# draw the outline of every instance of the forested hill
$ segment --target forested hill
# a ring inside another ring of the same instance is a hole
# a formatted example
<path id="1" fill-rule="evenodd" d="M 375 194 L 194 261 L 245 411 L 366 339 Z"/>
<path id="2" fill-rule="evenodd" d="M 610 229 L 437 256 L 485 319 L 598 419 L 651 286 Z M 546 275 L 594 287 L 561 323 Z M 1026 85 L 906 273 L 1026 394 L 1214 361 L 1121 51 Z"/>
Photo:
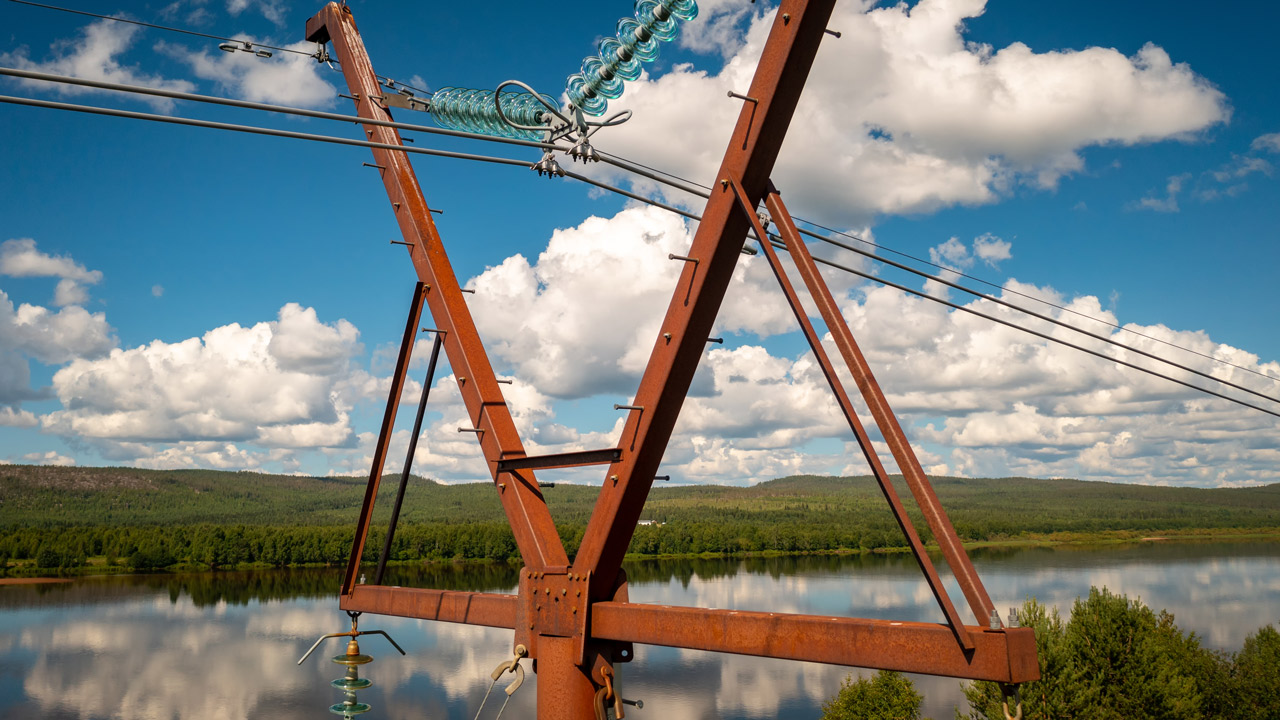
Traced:
<path id="1" fill-rule="evenodd" d="M 0 464 L 0 527 L 204 525 L 351 526 L 363 496 L 365 478 L 319 478 L 218 471 L 155 471 L 124 468 L 68 468 Z M 933 484 L 962 538 L 979 539 L 1037 533 L 1131 530 L 1144 532 L 1199 528 L 1272 528 L 1280 526 L 1280 483 L 1254 488 L 1224 489 L 1175 488 L 1076 481 L 1017 478 L 983 479 L 935 478 Z M 756 532 L 782 526 L 835 527 L 858 525 L 864 530 L 898 533 L 877 486 L 870 477 L 841 478 L 796 476 L 744 488 L 714 486 L 654 487 L 643 518 L 672 525 L 704 524 L 754 527 Z M 503 522 L 498 497 L 489 483 L 446 486 L 414 477 L 406 497 L 403 522 L 447 524 Z M 580 526 L 588 519 L 598 492 L 593 487 L 562 485 L 544 491 L 557 522 Z M 382 484 L 379 505 L 382 517 L 389 511 L 397 479 L 389 476 Z M 907 489 L 900 485 L 899 494 L 911 505 Z"/>

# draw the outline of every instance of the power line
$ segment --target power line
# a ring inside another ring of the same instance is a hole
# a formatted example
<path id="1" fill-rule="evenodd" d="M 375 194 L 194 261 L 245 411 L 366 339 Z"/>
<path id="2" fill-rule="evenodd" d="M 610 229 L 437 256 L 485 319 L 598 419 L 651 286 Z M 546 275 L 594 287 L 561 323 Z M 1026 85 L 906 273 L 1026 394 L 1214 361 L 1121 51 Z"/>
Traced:
<path id="1" fill-rule="evenodd" d="M 1221 399 L 1259 411 L 1275 417 L 1280 417 L 1280 413 L 1221 393 L 1204 388 L 1128 361 L 1112 357 L 1100 352 L 1017 324 L 944 299 L 935 297 L 928 294 L 825 259 L 814 257 L 817 262 L 924 299 L 930 300 L 947 306 L 1035 336 L 1145 373 Z M 785 243 L 770 237 L 773 246 L 785 249 Z"/>
<path id="2" fill-rule="evenodd" d="M 1094 322 L 1106 325 L 1173 348 L 1177 349 L 1275 381 L 1277 378 L 1247 367 L 1116 324 L 1107 320 L 1089 315 L 1060 304 L 1026 293 L 1021 292 L 994 282 L 902 252 L 852 234 L 834 229 L 812 221 L 797 217 L 796 220 L 821 229 L 865 244 L 878 249 L 925 264 L 986 285 L 1063 311 Z M 829 242 L 831 241 L 815 233 L 798 228 L 803 234 Z"/>
<path id="3" fill-rule="evenodd" d="M 139 26 L 169 32 L 207 39 L 231 42 L 249 42 L 255 46 L 314 58 L 337 64 L 336 60 L 324 56 L 320 50 L 310 53 L 304 51 L 226 36 L 211 34 L 183 28 L 163 25 L 116 16 L 106 15 L 27 0 L 7 0 L 13 3 L 50 10 Z M 379 75 L 378 80 L 389 86 L 399 86 L 423 95 L 431 95 L 430 91 L 422 89 Z"/>
<path id="4" fill-rule="evenodd" d="M 1274 381 L 1279 379 L 1254 369 L 1149 335 L 1068 307 L 883 245 L 797 216 L 795 220 L 876 248 L 1039 303 L 1118 330 Z M 347 120 L 349 116 L 195 95 L 54 76 L 36 77 L 39 73 L 24 74 L 10 69 L 0 69 L 0 74 L 78 84 L 87 86 L 249 108 L 334 120 Z M 709 197 L 708 187 L 675 174 L 605 152 L 599 152 L 602 161 L 697 196 Z M 8 0 L 13 3 L 118 22 L 209 39 L 235 42 L 239 39 L 35 2 L 31 0 Z M 361 122 L 409 130 L 477 139 L 505 141 L 545 149 L 564 149 L 552 145 L 425 126 L 360 119 Z M 1098 335 L 962 286 L 873 255 L 868 256 L 899 268 L 943 283 L 960 290 L 1006 305 L 1074 331 L 1100 339 Z M 817 233 L 797 227 L 802 234 L 856 252 L 860 252 Z M 256 46 L 317 58 L 318 54 L 255 42 Z M 377 77 L 388 86 L 399 86 L 424 94 L 430 92 L 381 76 Z M 1155 358 L 1173 366 L 1201 375 L 1205 374 L 1165 358 Z M 1275 399 L 1227 381 L 1210 378 L 1268 399 Z M 1150 357 L 1157 357 L 1112 340 L 1103 340 Z M 584 176 L 578 175 L 576 179 L 595 184 Z"/>
<path id="5" fill-rule="evenodd" d="M 330 136 L 168 116 L 59 102 L 4 96 L 0 96 L 0 103 L 5 103 L 206 128 L 380 149 L 524 167 L 529 167 L 527 161 L 342 138 Z M 1128 361 L 1112 357 L 1099 352 L 997 317 L 915 290 L 822 258 L 814 258 L 817 262 L 843 271 L 1027 333 L 1045 340 L 1072 348 L 1221 399 L 1277 417 L 1280 413 L 1190 383 Z M 679 214 L 690 219 L 701 220 L 700 216 L 568 171 L 566 176 Z M 785 244 L 771 235 L 767 240 L 786 250 Z M 1225 382 L 1209 376 L 1205 376 L 1219 382 Z M 1012 305 L 1015 310 L 1026 311 Z"/>
<path id="6" fill-rule="evenodd" d="M 8 0 L 13 3 L 73 14 L 91 17 L 171 32 L 209 39 L 236 42 L 242 41 L 242 39 L 221 36 L 180 28 L 172 27 L 115 16 L 105 15 L 84 11 L 24 0 Z M 314 57 L 314 54 L 293 49 L 269 45 L 264 43 L 252 42 L 253 45 L 279 51 Z"/>
<path id="7" fill-rule="evenodd" d="M 529 167 L 528 161 L 474 154 L 356 140 L 331 136 L 228 123 L 201 120 L 59 102 L 0 95 L 0 103 L 5 103 L 156 122 L 312 141 L 343 145 L 400 151 L 410 153 L 524 167 Z"/>
<path id="8" fill-rule="evenodd" d="M 940 276 L 930 274 L 837 241 L 826 239 L 828 243 L 882 263 L 908 272 L 994 303 L 1023 313 L 1038 319 L 1166 364 L 1265 399 L 1280 403 L 1280 397 L 1274 397 L 1227 380 L 1222 379 L 1144 350 L 1122 343 L 1104 335 L 1100 335 L 1049 316 L 1016 305 L 993 295 L 975 290 L 945 279 Z"/>
<path id="9" fill-rule="evenodd" d="M 1017 296 L 1023 297 L 1076 316 L 1170 347 L 1277 382 L 1280 379 L 1254 369 L 1149 335 L 1032 295 L 963 272 L 809 220 L 796 216 L 795 220 L 859 242 L 874 248 L 927 265 Z M 699 197 L 709 198 L 709 187 L 672 173 L 612 154 L 600 151 L 601 160 L 607 163 Z M 800 233 L 820 241 L 847 249 L 923 277 L 941 282 L 955 288 L 1019 310 L 1061 326 L 1099 339 L 1103 338 L 1073 325 L 1052 319 L 1027 309 L 934 276 L 886 259 L 881 256 L 857 250 L 823 235 L 798 227 Z M 1112 340 L 1105 341 L 1144 355 L 1148 353 Z M 1201 374 L 1174 361 L 1156 358 L 1181 369 Z M 1228 385 L 1234 384 L 1215 378 L 1210 378 Z M 1254 391 L 1235 386 L 1257 395 Z M 1268 399 L 1277 400 L 1269 396 L 1259 395 Z"/>
<path id="10" fill-rule="evenodd" d="M 1266 394 L 1157 355 L 1038 312 L 1016 305 L 996 296 L 976 290 L 878 255 L 803 229 L 796 228 L 803 234 L 829 244 L 972 295 L 979 298 L 1016 310 L 1038 319 L 1131 352 L 1138 354 L 1267 400 L 1280 403 L 1280 398 Z M 667 182 L 657 175 L 672 175 L 668 173 L 633 162 L 611 154 L 605 161 L 618 167 L 632 171 L 660 182 Z M 666 184 L 705 197 L 709 195 L 670 183 Z M 852 236 L 848 236 L 878 248 L 875 243 Z M 643 171 L 630 166 L 638 164 Z M 934 265 L 945 270 L 950 269 Z"/>
<path id="11" fill-rule="evenodd" d="M 5 67 L 0 67 L 0 74 L 19 78 L 76 85 L 107 90 L 140 94 L 166 98 L 272 112 L 335 121 L 389 127 L 404 130 L 487 141 L 566 152 L 570 149 L 550 143 L 502 137 L 443 128 L 367 118 L 342 114 L 189 93 L 185 92 L 107 82 Z"/>

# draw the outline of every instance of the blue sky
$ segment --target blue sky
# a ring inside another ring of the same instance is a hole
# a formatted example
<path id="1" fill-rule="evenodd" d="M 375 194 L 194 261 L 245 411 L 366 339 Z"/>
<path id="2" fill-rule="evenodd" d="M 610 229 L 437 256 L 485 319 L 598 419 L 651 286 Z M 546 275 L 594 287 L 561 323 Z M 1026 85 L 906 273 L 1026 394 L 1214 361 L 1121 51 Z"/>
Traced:
<path id="1" fill-rule="evenodd" d="M 1240 366 L 1230 367 L 1095 322 L 1089 328 L 1274 396 L 1280 371 L 1274 294 L 1280 117 L 1268 40 L 1280 10 L 1262 2 L 1228 16 L 1191 3 L 1015 3 L 1004 0 L 935 0 L 899 6 L 844 1 L 831 22 L 844 36 L 826 40 L 774 178 L 796 214 L 939 263 Z M 366 150 L 0 105 L 0 153 L 0 461 L 358 473 L 366 470 L 413 279 L 385 198 Z M 1230 486 L 1275 481 L 1275 419 L 847 276 L 831 275 L 850 323 L 933 474 L 1062 476 L 1129 482 Z M 414 163 L 459 275 L 478 289 L 471 306 L 501 375 L 514 378 L 509 400 L 532 448 L 604 448 L 618 432 L 612 404 L 629 400 L 671 290 L 673 268 L 665 254 L 687 248 L 691 229 L 671 215 L 530 171 L 418 157 Z M 667 459 L 675 480 L 740 484 L 797 472 L 866 472 L 762 263 L 746 259 L 721 316 L 725 345 L 712 347 Z M 417 85 L 489 88 L 514 77 L 554 96 L 630 4 L 475 3 L 453 6 L 350 2 L 378 72 Z M 340 74 L 303 57 L 226 55 L 211 41 L 1 2 L 0 64 L 350 113 Z M 713 0 L 612 107 L 634 109 L 633 121 L 598 134 L 597 147 L 705 182 L 714 171 L 737 107 L 723 92 L 746 88 L 773 5 Z M 170 4 L 67 2 L 70 7 L 283 45 L 298 43 L 317 4 L 264 0 L 186 0 Z M 356 137 L 346 124 L 100 93 L 76 94 L 2 78 L 0 93 Z M 485 477 L 448 372 L 442 371 L 416 468 L 447 481 Z M 417 135 L 417 145 L 538 159 L 531 152 Z M 596 176 L 698 210 L 692 200 L 595 166 Z M 880 268 L 882 277 L 924 289 L 921 279 Z M 873 271 L 865 259 L 816 251 Z M 405 410 L 395 442 L 403 448 L 410 418 Z M 429 117 L 401 110 L 397 119 L 430 124 Z"/>

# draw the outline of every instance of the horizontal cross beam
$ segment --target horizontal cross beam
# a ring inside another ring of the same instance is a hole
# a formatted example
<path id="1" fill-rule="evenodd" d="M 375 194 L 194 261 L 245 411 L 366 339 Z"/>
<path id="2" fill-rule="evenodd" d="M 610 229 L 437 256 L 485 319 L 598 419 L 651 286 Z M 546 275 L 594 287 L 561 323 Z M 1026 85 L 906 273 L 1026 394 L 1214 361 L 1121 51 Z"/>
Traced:
<path id="1" fill-rule="evenodd" d="M 576 467 L 605 464 L 610 464 L 619 460 L 621 456 L 621 448 L 610 448 L 602 450 L 581 451 L 499 460 L 496 469 L 500 473 L 523 469 L 543 469 Z"/>
<path id="2" fill-rule="evenodd" d="M 1020 683 L 1040 679 L 1034 635 L 1032 628 L 987 629 L 981 626 L 967 626 L 974 648 L 966 653 L 956 642 L 952 629 L 946 624 L 879 620 L 811 615 L 694 608 L 607 601 L 591 604 L 591 638 L 747 655 L 1009 683 Z M 515 629 L 519 600 L 515 595 L 358 585 L 340 604 L 343 610 Z"/>

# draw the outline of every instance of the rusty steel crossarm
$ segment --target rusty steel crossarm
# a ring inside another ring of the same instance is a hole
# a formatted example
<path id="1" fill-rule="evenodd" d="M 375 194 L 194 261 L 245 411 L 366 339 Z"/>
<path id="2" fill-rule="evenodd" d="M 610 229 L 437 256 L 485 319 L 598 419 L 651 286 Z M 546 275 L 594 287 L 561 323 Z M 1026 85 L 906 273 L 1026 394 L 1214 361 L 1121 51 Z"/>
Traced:
<path id="1" fill-rule="evenodd" d="M 874 419 L 949 566 L 979 623 L 989 622 L 994 606 L 955 530 L 926 476 L 914 451 L 841 313 L 839 307 L 776 189 L 770 186 L 765 205 L 776 223 L 793 260 L 867 404 Z"/>
<path id="2" fill-rule="evenodd" d="M 973 648 L 973 642 L 953 604 L 924 546 L 893 485 L 890 477 L 874 448 L 870 437 L 857 414 L 838 374 L 802 304 L 800 297 L 782 265 L 767 232 L 738 184 L 731 180 L 730 184 L 738 199 L 740 208 L 751 223 L 764 255 L 788 302 L 836 398 L 838 404 L 853 432 L 894 515 L 896 521 L 925 577 L 926 581 L 960 644 L 965 650 Z"/>
<path id="3" fill-rule="evenodd" d="M 514 629 L 517 613 L 517 597 L 512 595 L 476 592 L 467 592 L 371 585 L 358 585 L 340 599 L 340 608 L 345 611 L 397 616 L 510 629 Z"/>
<path id="4" fill-rule="evenodd" d="M 1039 678 L 1034 631 L 1028 627 L 991 631 L 974 625 L 967 628 L 975 643 L 972 651 L 961 650 L 950 627 L 940 624 L 664 606 L 633 603 L 596 602 L 592 608 L 591 633 L 596 638 L 701 650 L 1012 683 L 1028 682 Z"/>
<path id="5" fill-rule="evenodd" d="M 592 604 L 591 635 L 598 640 L 636 643 L 849 666 L 1014 683 L 1039 679 L 1034 633 L 1029 627 L 993 631 L 973 625 L 967 628 L 974 639 L 974 649 L 967 652 L 959 648 L 949 627 L 942 624 L 697 608 L 605 601 Z M 343 610 L 512 629 L 517 624 L 519 599 L 514 595 L 361 585 L 341 600 Z"/>
<path id="6" fill-rule="evenodd" d="M 605 481 L 574 562 L 575 569 L 592 573 L 592 598 L 603 599 L 610 592 L 668 443 L 738 260 L 750 224 L 736 209 L 736 198 L 725 186 L 715 186 L 687 256 L 698 262 L 686 262 L 632 405 L 644 408 L 631 411 L 622 433 L 622 460 L 609 469 L 610 480 Z M 762 55 L 717 177 L 740 179 L 749 199 L 760 202 L 833 8 L 834 0 L 782 0 Z"/>
<path id="7" fill-rule="evenodd" d="M 567 565 L 568 559 L 533 473 L 523 471 L 518 478 L 504 477 L 500 483 L 496 466 L 500 458 L 526 454 L 521 441 L 406 152 L 377 148 L 372 151 L 418 278 L 428 286 L 426 301 L 436 327 L 444 332 L 444 348 L 489 467 L 525 565 L 531 568 Z M 307 22 L 307 39 L 314 42 L 331 41 L 360 117 L 389 121 L 391 115 L 374 100 L 383 93 L 349 8 L 331 2 Z M 379 143 L 403 145 L 398 131 L 391 127 L 364 125 L 367 138 Z"/>

